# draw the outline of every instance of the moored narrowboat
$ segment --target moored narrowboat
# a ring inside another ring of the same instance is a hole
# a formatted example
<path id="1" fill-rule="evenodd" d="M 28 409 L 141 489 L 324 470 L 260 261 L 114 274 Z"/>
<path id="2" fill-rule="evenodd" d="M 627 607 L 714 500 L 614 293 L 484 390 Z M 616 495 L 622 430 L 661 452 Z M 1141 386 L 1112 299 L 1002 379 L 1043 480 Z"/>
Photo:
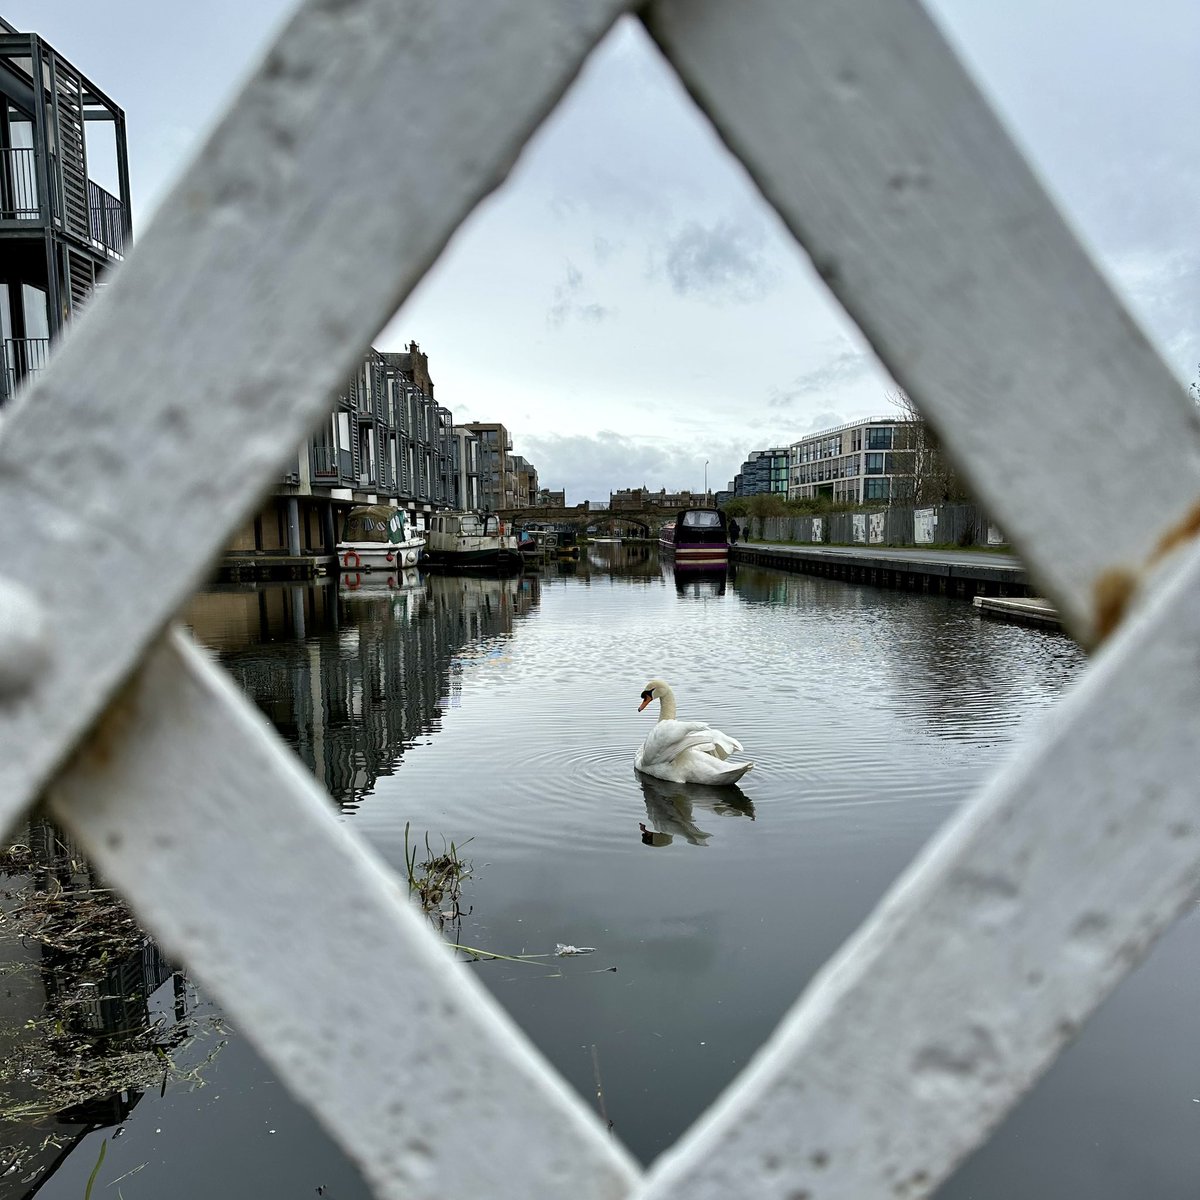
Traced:
<path id="1" fill-rule="evenodd" d="M 577 531 L 573 527 L 567 526 L 560 526 L 557 535 L 556 556 L 560 559 L 577 559 L 580 555 L 580 550 Z"/>
<path id="2" fill-rule="evenodd" d="M 671 525 L 665 526 L 660 537 L 660 545 L 663 550 L 673 555 L 676 569 L 695 567 L 711 568 L 725 566 L 728 561 L 729 548 L 727 518 L 722 510 L 710 508 L 688 508 L 680 511 Z"/>

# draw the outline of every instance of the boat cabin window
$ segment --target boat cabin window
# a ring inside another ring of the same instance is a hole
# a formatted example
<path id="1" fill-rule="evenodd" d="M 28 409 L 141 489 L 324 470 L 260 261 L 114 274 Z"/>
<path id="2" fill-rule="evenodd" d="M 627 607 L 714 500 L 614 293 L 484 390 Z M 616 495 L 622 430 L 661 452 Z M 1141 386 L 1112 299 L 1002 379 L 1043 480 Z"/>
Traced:
<path id="1" fill-rule="evenodd" d="M 690 528 L 718 528 L 721 523 L 719 511 L 689 511 L 682 516 L 682 526 Z"/>

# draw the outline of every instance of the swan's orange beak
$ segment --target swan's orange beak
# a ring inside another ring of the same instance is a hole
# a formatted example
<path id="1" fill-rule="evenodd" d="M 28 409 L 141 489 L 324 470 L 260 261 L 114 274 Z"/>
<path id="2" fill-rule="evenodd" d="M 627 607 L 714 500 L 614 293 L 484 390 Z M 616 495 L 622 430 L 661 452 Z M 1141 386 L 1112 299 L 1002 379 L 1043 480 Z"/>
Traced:
<path id="1" fill-rule="evenodd" d="M 638 709 L 639 712 L 643 711 L 652 701 L 652 696 L 646 696 L 642 701 Z"/>

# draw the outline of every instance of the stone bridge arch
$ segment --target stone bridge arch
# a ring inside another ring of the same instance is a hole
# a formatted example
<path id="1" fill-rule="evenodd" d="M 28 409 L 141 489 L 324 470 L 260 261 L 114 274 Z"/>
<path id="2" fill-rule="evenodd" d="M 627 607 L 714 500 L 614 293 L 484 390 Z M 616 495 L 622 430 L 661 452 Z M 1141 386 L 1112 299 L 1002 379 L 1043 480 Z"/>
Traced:
<path id="1" fill-rule="evenodd" d="M 676 516 L 676 510 L 656 507 L 614 510 L 589 508 L 585 505 L 558 507 L 540 506 L 499 510 L 501 520 L 518 525 L 531 522 L 571 526 L 581 531 L 591 525 L 621 524 L 643 537 L 654 536 L 662 525 Z"/>

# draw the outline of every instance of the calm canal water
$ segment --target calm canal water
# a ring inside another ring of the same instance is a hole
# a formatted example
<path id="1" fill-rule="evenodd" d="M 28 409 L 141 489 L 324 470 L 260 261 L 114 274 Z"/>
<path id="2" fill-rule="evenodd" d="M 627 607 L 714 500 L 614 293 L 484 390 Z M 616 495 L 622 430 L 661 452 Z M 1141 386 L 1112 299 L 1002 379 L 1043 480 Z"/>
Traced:
<path id="1" fill-rule="evenodd" d="M 727 580 L 677 581 L 650 548 L 595 544 L 585 562 L 514 580 L 414 576 L 398 590 L 276 585 L 210 592 L 195 598 L 187 621 L 328 787 L 345 820 L 402 872 L 406 826 L 437 849 L 452 839 L 472 866 L 454 939 L 503 954 L 548 953 L 559 943 L 595 947 L 594 954 L 527 965 L 498 961 L 467 963 L 591 1105 L 598 1067 L 613 1132 L 644 1162 L 672 1143 L 743 1066 L 814 972 L 863 918 L 923 843 L 1022 739 L 1081 671 L 1083 657 L 1065 637 L 984 621 L 965 602 L 743 568 Z M 954 1198 L 1192 1196 L 1200 1186 L 1199 925 L 1191 918 L 1173 930 L 983 1150 L 940 1192 Z M 94 1195 L 136 1197 L 366 1196 L 357 1175 L 233 1030 L 191 1045 L 199 1079 L 146 1090 L 118 1127 L 84 1131 L 61 1165 L 43 1176 L 39 1197 L 81 1197 L 103 1137 L 110 1143 Z M 636 712 L 642 685 L 656 675 L 675 686 L 682 716 L 707 719 L 740 739 L 757 765 L 738 788 L 718 793 L 638 780 L 631 763 L 657 712 Z M 217 1018 L 202 996 L 184 988 L 192 1017 Z M 33 1194 L 9 1177 L 10 1195 Z"/>

